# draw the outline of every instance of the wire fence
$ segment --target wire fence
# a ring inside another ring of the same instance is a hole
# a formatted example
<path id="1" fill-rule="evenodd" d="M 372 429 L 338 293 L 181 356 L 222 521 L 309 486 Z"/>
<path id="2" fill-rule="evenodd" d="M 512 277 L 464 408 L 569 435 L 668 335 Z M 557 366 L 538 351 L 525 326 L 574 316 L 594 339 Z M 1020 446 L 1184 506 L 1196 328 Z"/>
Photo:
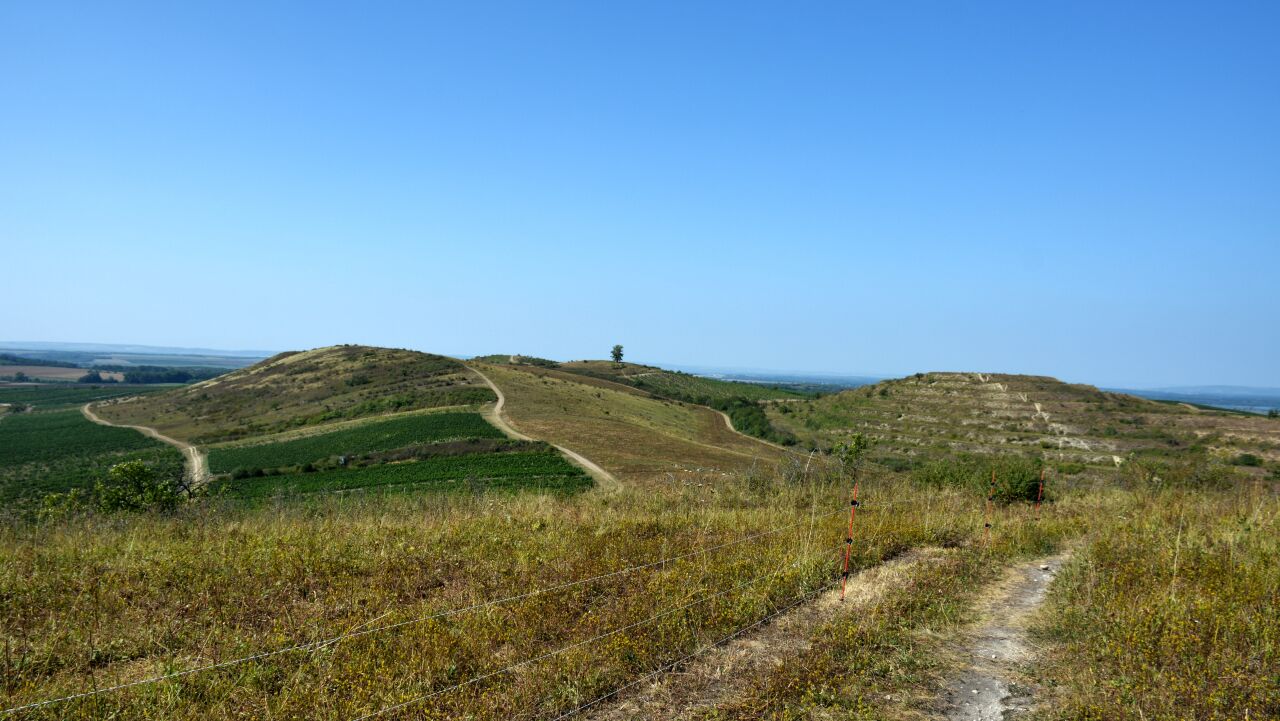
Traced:
<path id="1" fill-rule="evenodd" d="M 560 721 L 575 715 L 618 695 L 623 692 L 667 672 L 712 649 L 725 644 L 761 626 L 824 593 L 835 588 L 837 581 L 833 580 L 816 589 L 801 595 L 790 603 L 777 609 L 760 619 L 746 626 L 740 628 L 728 635 L 706 644 L 683 656 L 661 666 L 653 671 L 620 686 L 583 704 L 554 717 L 553 721 Z"/>
<path id="2" fill-rule="evenodd" d="M 20 705 L 0 710 L 0 716 L 7 716 L 22 712 L 79 700 L 222 669 L 286 654 L 317 650 L 345 640 L 392 631 L 409 626 L 500 606 L 654 568 L 705 555 L 722 549 L 747 543 L 846 513 L 842 510 L 806 515 L 794 523 L 779 526 L 676 556 L 663 558 L 597 575 L 535 590 L 432 613 L 380 626 L 365 627 L 388 614 L 364 622 L 345 633 L 173 672 Z M 894 506 L 903 504 L 890 502 L 870 506 Z"/>
<path id="3" fill-rule="evenodd" d="M 363 721 L 390 713 L 483 681 L 533 664 L 591 644 L 627 631 L 644 626 L 660 619 L 729 594 L 778 575 L 799 566 L 802 562 L 797 560 L 771 572 L 759 575 L 749 580 L 699 599 L 663 610 L 639 621 L 624 625 L 591 637 L 524 660 L 453 685 L 408 699 L 355 718 L 351 721 Z"/>

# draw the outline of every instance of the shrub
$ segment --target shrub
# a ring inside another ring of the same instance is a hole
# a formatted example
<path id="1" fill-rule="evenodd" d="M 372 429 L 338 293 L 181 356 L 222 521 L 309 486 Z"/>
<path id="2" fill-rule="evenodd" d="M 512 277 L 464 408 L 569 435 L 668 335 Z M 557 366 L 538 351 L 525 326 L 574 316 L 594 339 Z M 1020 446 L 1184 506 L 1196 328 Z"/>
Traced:
<path id="1" fill-rule="evenodd" d="M 1253 467 L 1260 467 L 1262 464 L 1262 459 L 1257 455 L 1250 453 L 1243 453 L 1234 457 L 1231 461 L 1233 465 Z"/>
<path id="2" fill-rule="evenodd" d="M 135 460 L 113 465 L 108 473 L 108 481 L 98 483 L 95 489 L 95 504 L 100 511 L 109 512 L 124 510 L 172 509 L 182 501 L 179 483 L 171 479 L 159 477 L 154 468 L 143 462 Z"/>
<path id="3" fill-rule="evenodd" d="M 1235 476 L 1235 471 L 1227 465 L 1213 460 L 1206 455 L 1201 455 L 1173 460 L 1140 457 L 1130 459 L 1121 466 L 1119 477 L 1122 483 L 1131 487 L 1154 489 L 1176 487 L 1211 489 L 1224 489 L 1230 486 Z"/>
<path id="4" fill-rule="evenodd" d="M 1044 464 L 1040 458 L 1013 456 L 987 458 L 969 455 L 963 455 L 951 460 L 935 461 L 916 468 L 913 472 L 913 479 L 922 484 L 941 487 L 946 486 L 966 487 L 985 494 L 990 490 L 993 471 L 995 476 L 994 500 L 1003 504 L 1018 502 L 1035 502 L 1041 491 L 1040 478 Z M 1050 500 L 1047 493 L 1043 500 Z"/>

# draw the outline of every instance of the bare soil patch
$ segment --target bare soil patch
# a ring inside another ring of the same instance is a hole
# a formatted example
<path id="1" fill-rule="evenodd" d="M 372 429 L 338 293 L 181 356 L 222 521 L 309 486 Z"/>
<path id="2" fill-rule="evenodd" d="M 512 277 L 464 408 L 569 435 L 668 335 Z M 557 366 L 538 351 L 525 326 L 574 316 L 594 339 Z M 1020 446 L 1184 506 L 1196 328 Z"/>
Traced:
<path id="1" fill-rule="evenodd" d="M 1027 635 L 1027 622 L 1044 599 L 1049 583 L 1067 556 L 1061 554 L 1012 567 L 979 604 L 979 622 L 961 641 L 955 650 L 962 662 L 962 670 L 944 684 L 938 707 L 938 717 L 953 721 L 1006 721 L 1020 717 L 1029 712 L 1034 702 L 1035 686 L 1023 670 L 1034 654 Z"/>

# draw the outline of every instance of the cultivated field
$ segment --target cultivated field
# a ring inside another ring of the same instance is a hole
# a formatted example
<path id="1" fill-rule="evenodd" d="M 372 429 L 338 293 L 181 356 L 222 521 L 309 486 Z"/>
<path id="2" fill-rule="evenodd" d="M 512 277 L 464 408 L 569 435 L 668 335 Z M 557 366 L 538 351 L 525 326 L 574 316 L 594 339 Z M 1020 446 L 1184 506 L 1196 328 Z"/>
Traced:
<path id="1" fill-rule="evenodd" d="M 78 410 L 41 411 L 42 405 L 36 405 L 37 411 L 0 416 L 0 505 L 8 513 L 31 509 L 47 494 L 92 488 L 96 482 L 103 480 L 111 465 L 127 460 L 141 459 L 169 470 L 181 470 L 182 461 L 180 452 L 130 429 L 108 428 L 88 422 Z M 53 405 L 60 405 L 68 396 L 59 393 L 53 401 Z"/>
<path id="2" fill-rule="evenodd" d="M 88 402 L 126 396 L 142 395 L 168 390 L 172 386 L 149 385 L 145 386 L 131 385 L 95 385 L 85 386 L 56 384 L 58 385 L 24 385 L 0 386 L 0 404 L 19 404 L 23 406 L 31 406 L 38 410 L 49 410 L 79 407 Z"/>
<path id="3" fill-rule="evenodd" d="M 237 469 L 255 470 L 321 462 L 340 456 L 350 456 L 377 451 L 385 451 L 417 445 L 452 440 L 488 438 L 503 438 L 502 433 L 486 422 L 480 414 L 473 412 L 443 412 L 427 414 L 414 414 L 374 420 L 325 433 L 284 440 L 266 439 L 214 447 L 209 452 L 210 469 L 216 473 L 229 473 Z"/>
<path id="4" fill-rule="evenodd" d="M 73 368 L 33 365 L 0 365 L 0 377 L 8 377 L 15 376 L 20 373 L 32 380 L 47 381 L 77 381 L 90 371 L 85 368 Z M 123 373 L 106 371 L 101 371 L 100 375 L 105 379 L 119 381 L 124 381 Z"/>

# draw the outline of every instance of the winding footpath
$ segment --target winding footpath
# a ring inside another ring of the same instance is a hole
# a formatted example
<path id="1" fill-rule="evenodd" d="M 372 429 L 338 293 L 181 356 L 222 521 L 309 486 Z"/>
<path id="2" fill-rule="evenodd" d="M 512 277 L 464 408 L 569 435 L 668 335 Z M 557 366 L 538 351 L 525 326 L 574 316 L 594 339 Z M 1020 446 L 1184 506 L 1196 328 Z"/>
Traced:
<path id="1" fill-rule="evenodd" d="M 710 409 L 719 414 L 723 419 L 728 429 L 732 432 L 746 439 L 775 448 L 789 454 L 796 454 L 795 449 L 790 449 L 777 443 L 761 438 L 744 433 L 736 429 L 730 416 L 726 413 L 717 409 L 712 408 Z"/>
<path id="2" fill-rule="evenodd" d="M 465 366 L 477 375 L 495 393 L 497 400 L 493 406 L 486 409 L 483 413 L 486 419 L 510 437 L 519 440 L 532 441 L 537 440 L 517 430 L 503 417 L 502 412 L 505 405 L 505 396 L 501 389 L 485 374 L 473 366 Z M 592 476 L 602 488 L 614 491 L 622 487 L 618 479 L 597 464 L 571 449 L 549 442 L 547 442 Z"/>
<path id="3" fill-rule="evenodd" d="M 129 428 L 140 432 L 149 437 L 178 448 L 183 454 L 186 460 L 187 473 L 191 481 L 191 488 L 197 488 L 207 483 L 209 475 L 205 454 L 192 444 L 181 441 L 162 434 L 153 428 L 135 425 L 112 423 L 98 416 L 91 408 L 92 403 L 86 403 L 81 409 L 83 415 L 90 421 L 97 424 L 113 427 Z"/>
<path id="4" fill-rule="evenodd" d="M 1009 721 L 1029 713 L 1034 705 L 1035 687 L 1025 676 L 1026 665 L 1034 658 L 1035 651 L 1028 637 L 1027 625 L 1032 615 L 1043 602 L 1052 578 L 1069 557 L 1068 552 L 1011 567 L 979 606 L 979 614 L 983 620 L 973 628 L 958 650 L 965 662 L 959 672 L 945 683 L 939 711 L 947 721 Z"/>

